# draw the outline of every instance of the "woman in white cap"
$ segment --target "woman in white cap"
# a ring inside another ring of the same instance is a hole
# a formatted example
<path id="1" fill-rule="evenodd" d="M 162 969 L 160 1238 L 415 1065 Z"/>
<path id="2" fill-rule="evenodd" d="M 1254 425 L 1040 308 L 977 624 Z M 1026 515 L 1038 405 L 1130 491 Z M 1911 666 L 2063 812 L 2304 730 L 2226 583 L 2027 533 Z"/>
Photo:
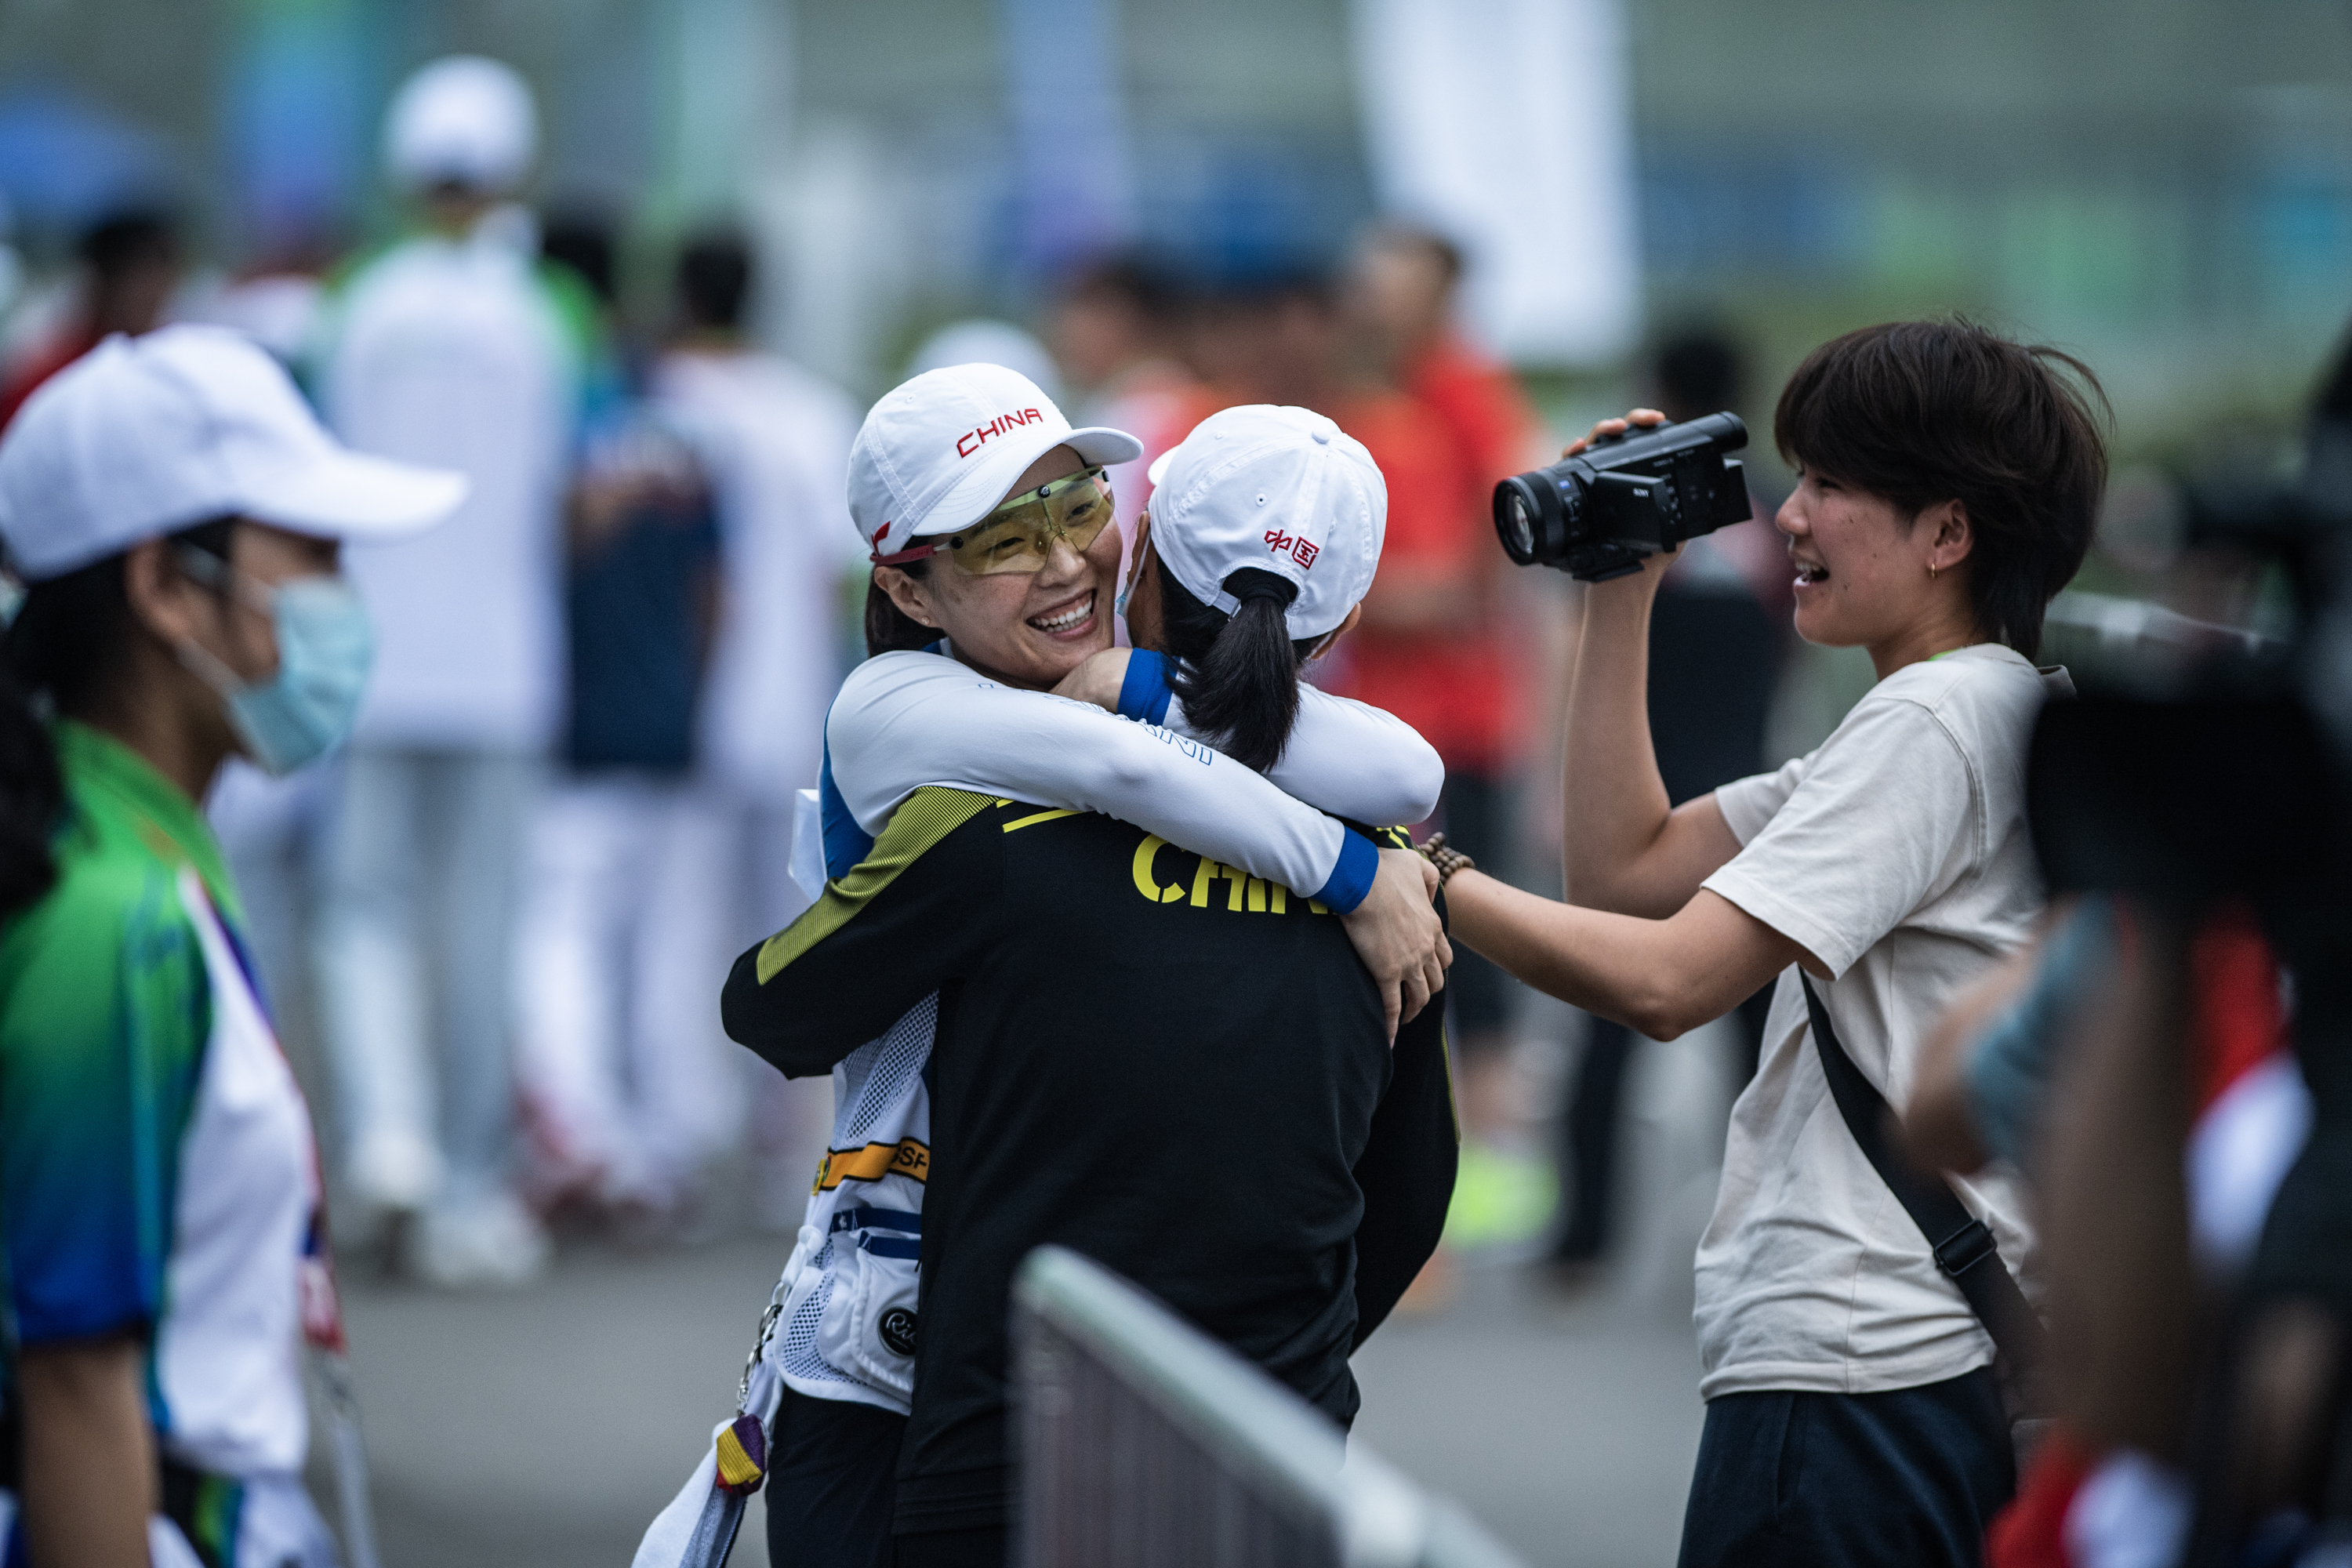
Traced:
<path id="1" fill-rule="evenodd" d="M 1339 509 L 1338 493 L 1286 491 L 1212 523 L 1213 508 L 1188 516 L 1203 563 L 1231 552 L 1234 585 L 1254 601 L 1200 681 L 1154 655 L 1088 664 L 1112 642 L 1108 602 L 1121 551 L 1099 468 L 1139 455 L 1134 438 L 1109 429 L 1073 430 L 1033 383 L 1002 367 L 969 364 L 916 376 L 876 405 L 852 452 L 851 509 L 877 563 L 866 616 L 870 658 L 846 681 L 829 719 L 824 788 L 827 871 L 848 876 L 916 789 L 946 783 L 1076 811 L 1101 811 L 1337 911 L 1386 994 L 1391 1031 L 1443 984 L 1444 945 L 1419 860 L 1343 827 L 1315 806 L 1368 824 L 1419 820 L 1443 784 L 1435 753 L 1408 728 L 1375 710 L 1300 687 L 1292 649 L 1260 716 L 1228 677 L 1222 655 L 1263 642 L 1262 596 L 1311 583 L 1297 610 L 1309 646 L 1327 644 L 1348 623 L 1378 560 L 1384 505 Z M 767 1500 L 772 1542 L 820 1561 L 887 1561 L 890 1475 L 913 1381 L 918 1257 L 930 1133 L 923 1074 L 937 1010 L 919 1007 L 841 1065 L 835 1131 L 797 1248 L 778 1289 L 778 1321 L 748 1403 L 774 1437 L 777 1480 Z M 728 1458 L 724 1443 L 649 1534 L 638 1563 L 674 1563 Z M 1133 724 L 1045 694 L 1063 681 L 1096 689 Z M 1264 777 L 1203 744 L 1203 732 L 1245 743 L 1271 770 Z M 1259 423 L 1300 423 L 1354 448 L 1329 421 L 1299 410 L 1259 410 Z M 1229 428 L 1204 431 L 1201 451 L 1217 450 Z M 1385 500 L 1377 470 L 1363 458 L 1362 479 Z M 1209 723 L 1196 726 L 1185 705 L 1205 700 Z"/>
<path id="2" fill-rule="evenodd" d="M 198 805 L 231 754 L 282 774 L 320 755 L 349 729 L 373 647 L 364 610 L 337 572 L 340 540 L 406 534 L 439 520 L 463 497 L 462 479 L 349 453 L 325 436 L 278 364 L 250 342 L 218 329 L 175 326 L 141 339 L 112 338 L 39 390 L 0 441 L 0 535 L 27 590 L 0 650 L 0 1234 L 7 1284 L 6 1447 L 21 1460 L 0 1496 L 5 1560 L 72 1564 L 329 1564 L 335 1552 L 300 1486 L 307 1436 L 299 1347 L 341 1348 L 310 1122 L 247 963 L 238 899 Z"/>

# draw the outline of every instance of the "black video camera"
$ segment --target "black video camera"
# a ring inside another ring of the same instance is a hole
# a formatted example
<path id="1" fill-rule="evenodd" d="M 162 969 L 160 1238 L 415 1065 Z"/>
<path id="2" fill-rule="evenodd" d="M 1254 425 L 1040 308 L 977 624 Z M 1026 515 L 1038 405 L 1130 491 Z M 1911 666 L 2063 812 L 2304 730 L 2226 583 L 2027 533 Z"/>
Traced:
<path id="1" fill-rule="evenodd" d="M 1507 479 L 1496 485 L 1493 503 L 1495 524 L 1505 552 L 1519 565 L 1545 564 L 1564 570 L 1580 581 L 1599 582 L 1634 572 L 1648 555 L 1674 551 L 1685 541 L 1748 519 L 1753 511 L 1741 462 L 1725 456 L 1747 445 L 1747 427 L 1733 413 L 1720 413 L 1695 420 L 1630 430 L 1552 466 Z"/>

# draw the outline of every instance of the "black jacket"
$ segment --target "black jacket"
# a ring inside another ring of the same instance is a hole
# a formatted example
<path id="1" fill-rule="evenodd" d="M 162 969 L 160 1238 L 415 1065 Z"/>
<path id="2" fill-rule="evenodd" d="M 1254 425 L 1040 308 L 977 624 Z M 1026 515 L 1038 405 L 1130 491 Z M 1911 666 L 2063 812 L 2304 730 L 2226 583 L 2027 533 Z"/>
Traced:
<path id="1" fill-rule="evenodd" d="M 1348 1355 L 1388 1312 L 1436 1245 L 1452 1189 L 1457 1144 L 1439 999 L 1387 1044 L 1377 991 L 1337 919 L 1289 889 L 1255 880 L 1112 819 L 929 788 L 903 804 L 870 857 L 786 931 L 740 958 L 723 994 L 727 1032 L 792 1077 L 822 1073 L 934 991 L 939 993 L 915 1393 L 899 1468 L 898 1525 L 902 1531 L 982 1527 L 1004 1521 L 1013 1484 L 1004 1426 L 1009 1285 L 1022 1257 L 1045 1242 L 1073 1247 L 1128 1277 L 1345 1425 L 1359 1405 Z"/>

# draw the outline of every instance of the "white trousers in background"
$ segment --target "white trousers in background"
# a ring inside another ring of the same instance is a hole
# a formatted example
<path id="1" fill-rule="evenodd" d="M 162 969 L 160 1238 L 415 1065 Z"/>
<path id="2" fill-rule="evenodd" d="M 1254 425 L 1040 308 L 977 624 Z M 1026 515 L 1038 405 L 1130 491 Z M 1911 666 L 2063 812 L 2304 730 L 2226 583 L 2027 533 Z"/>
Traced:
<path id="1" fill-rule="evenodd" d="M 356 746 L 346 756 L 326 838 L 317 942 L 320 1010 L 343 1140 L 346 1177 L 362 1198 L 396 1207 L 478 1204 L 505 1190 L 514 1121 L 509 1026 L 510 965 L 519 846 L 530 809 L 539 763 L 518 752 Z"/>
<path id="2" fill-rule="evenodd" d="M 585 1187 L 597 1199 L 667 1209 L 688 1194 L 699 1170 L 735 1143 L 744 1124 L 746 1063 L 720 1028 L 719 996 L 736 952 L 740 852 L 725 807 L 695 784 L 618 772 L 569 776 L 551 786 L 531 823 L 518 954 L 518 1071 L 542 1181 L 560 1189 Z"/>

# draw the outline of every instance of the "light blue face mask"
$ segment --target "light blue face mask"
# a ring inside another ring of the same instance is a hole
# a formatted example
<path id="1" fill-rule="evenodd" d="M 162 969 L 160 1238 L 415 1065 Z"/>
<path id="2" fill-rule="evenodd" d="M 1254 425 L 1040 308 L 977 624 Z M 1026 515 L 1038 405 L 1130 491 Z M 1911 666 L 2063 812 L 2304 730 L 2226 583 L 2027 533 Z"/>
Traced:
<path id="1" fill-rule="evenodd" d="M 274 776 L 283 776 L 319 758 L 347 737 L 354 723 L 373 660 L 374 637 L 363 605 L 354 589 L 341 576 L 306 576 L 268 587 L 231 574 L 215 558 L 195 552 L 182 552 L 193 574 L 217 586 L 233 586 L 238 596 L 268 610 L 279 656 L 277 674 L 262 685 L 242 681 L 215 657 L 191 642 L 178 648 L 184 663 L 221 695 L 230 721 L 250 760 Z"/>

